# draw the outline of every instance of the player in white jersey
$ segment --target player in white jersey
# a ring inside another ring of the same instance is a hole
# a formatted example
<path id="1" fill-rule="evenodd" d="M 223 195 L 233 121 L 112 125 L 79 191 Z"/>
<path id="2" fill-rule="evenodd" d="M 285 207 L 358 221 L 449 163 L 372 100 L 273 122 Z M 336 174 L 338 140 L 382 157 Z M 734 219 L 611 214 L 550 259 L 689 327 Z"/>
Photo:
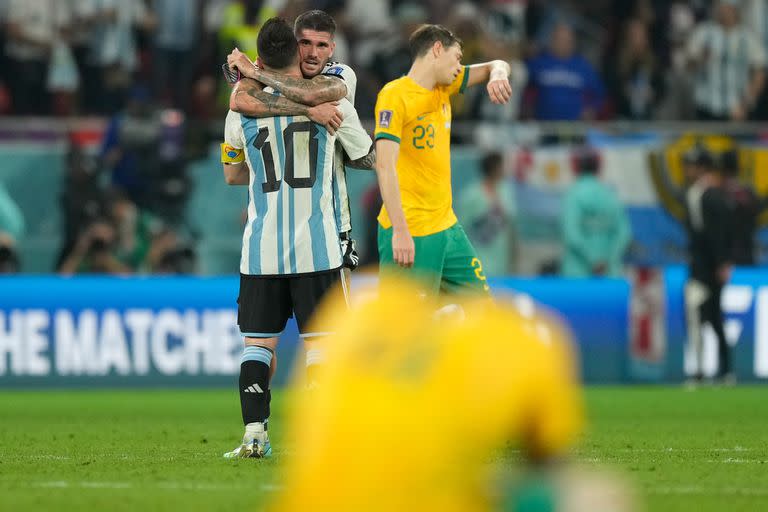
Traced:
<path id="1" fill-rule="evenodd" d="M 225 457 L 266 457 L 272 455 L 266 429 L 270 403 L 269 381 L 275 365 L 274 354 L 278 338 L 291 315 L 295 315 L 301 336 L 306 341 L 314 341 L 328 333 L 328 329 L 312 332 L 307 331 L 308 322 L 318 304 L 329 290 L 339 285 L 343 260 L 336 220 L 333 196 L 334 143 L 338 139 L 351 159 L 359 159 L 369 154 L 373 142 L 360 124 L 353 106 L 344 98 L 338 106 L 345 118 L 334 134 L 304 116 L 280 116 L 258 119 L 231 112 L 227 116 L 222 156 L 226 181 L 230 184 L 247 184 L 249 188 L 248 218 L 243 237 L 238 322 L 245 344 L 240 376 L 240 394 L 245 433 L 242 444 Z M 298 46 L 290 27 L 282 19 L 274 18 L 264 24 L 258 36 L 259 67 L 299 78 Z M 319 352 L 309 349 L 308 362 L 319 358 Z M 268 87 L 264 92 L 274 95 L 280 94 Z"/>
<path id="2" fill-rule="evenodd" d="M 298 16 L 294 25 L 294 32 L 298 41 L 303 78 L 286 77 L 254 66 L 246 55 L 235 49 L 228 57 L 228 64 L 234 69 L 238 69 L 243 76 L 252 79 L 240 82 L 240 93 L 232 96 L 230 109 L 250 116 L 261 117 L 275 114 L 308 115 L 317 122 L 328 125 L 331 131 L 341 123 L 340 112 L 328 108 L 328 102 L 334 102 L 344 98 L 354 105 L 357 78 L 353 70 L 347 65 L 337 62 L 329 62 L 335 48 L 334 37 L 336 25 L 331 15 L 319 10 L 311 10 Z M 334 183 L 334 198 L 337 209 L 337 223 L 342 242 L 345 267 L 352 270 L 357 267 L 358 259 L 350 232 L 352 227 L 345 173 L 345 166 L 373 171 L 375 156 L 358 161 L 350 160 L 338 143 L 336 149 L 336 179 Z M 261 91 L 262 86 L 269 86 L 285 95 L 279 100 L 274 100 Z"/>

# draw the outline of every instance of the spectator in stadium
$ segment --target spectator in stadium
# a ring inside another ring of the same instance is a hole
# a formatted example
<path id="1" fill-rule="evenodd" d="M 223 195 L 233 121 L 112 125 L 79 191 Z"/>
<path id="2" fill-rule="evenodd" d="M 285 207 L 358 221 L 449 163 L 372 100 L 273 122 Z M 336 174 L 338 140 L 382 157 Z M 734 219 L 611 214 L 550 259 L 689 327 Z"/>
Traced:
<path id="1" fill-rule="evenodd" d="M 7 76 L 11 93 L 14 113 L 22 115 L 46 115 L 51 113 L 51 98 L 46 86 L 52 51 L 59 34 L 66 28 L 70 18 L 68 4 L 59 0 L 9 0 L 5 28 L 7 39 L 5 47 L 7 62 L 10 68 Z"/>
<path id="2" fill-rule="evenodd" d="M 768 50 L 768 3 L 763 0 L 744 0 L 742 13 L 744 22 L 758 38 L 764 49 Z M 764 87 L 761 93 L 753 115 L 754 119 L 760 120 L 764 120 L 768 119 L 768 88 Z"/>
<path id="3" fill-rule="evenodd" d="M 576 180 L 566 193 L 564 198 L 561 222 L 564 246 L 564 252 L 562 264 L 562 274 L 567 277 L 618 277 L 622 275 L 622 259 L 631 238 L 630 225 L 625 211 L 615 191 L 598 178 L 600 167 L 599 155 L 589 149 L 581 149 L 575 157 L 575 170 L 578 176 Z"/>
<path id="4" fill-rule="evenodd" d="M 755 107 L 765 84 L 766 51 L 759 40 L 739 19 L 739 5 L 737 0 L 719 0 L 715 10 L 715 20 L 703 23 L 696 28 L 688 42 L 687 53 L 691 67 L 698 72 L 695 84 L 695 94 L 696 112 L 698 120 L 745 121 Z"/>
<path id="5" fill-rule="evenodd" d="M 604 96 L 604 88 L 601 78 L 591 64 L 576 51 L 573 31 L 569 25 L 560 22 L 553 31 L 549 50 L 527 61 L 529 81 L 528 98 L 532 100 L 535 119 L 545 121 L 568 120 L 594 120 L 602 107 Z"/>
<path id="6" fill-rule="evenodd" d="M 612 98 L 615 103 L 616 113 L 621 119 L 640 120 L 647 120 L 652 118 L 655 107 L 663 95 L 663 76 L 658 62 L 650 45 L 647 27 L 640 19 L 632 19 L 625 25 L 624 36 L 617 53 L 610 59 L 607 77 Z"/>
<path id="7" fill-rule="evenodd" d="M 198 56 L 198 43 L 201 32 L 203 0 L 154 0 L 153 6 L 157 20 L 157 26 L 154 35 L 153 68 L 155 97 L 161 104 L 177 108 L 188 108 L 191 87 L 182 84 L 192 84 Z"/>
<path id="8" fill-rule="evenodd" d="M 152 13 L 146 6 L 143 0 L 98 0 L 90 18 L 93 28 L 90 55 L 91 61 L 100 71 L 100 96 L 94 100 L 97 112 L 104 114 L 113 114 L 124 107 L 126 96 L 134 81 L 134 75 L 139 67 L 139 56 L 136 29 L 151 30 L 155 23 Z"/>
<path id="9" fill-rule="evenodd" d="M 457 207 L 457 214 L 477 252 L 478 256 L 483 263 L 483 270 L 487 276 L 504 276 L 514 272 L 516 265 L 516 252 L 517 248 L 514 193 L 504 172 L 503 157 L 498 153 L 489 153 L 482 160 L 481 165 L 482 179 L 465 189 L 460 195 Z"/>
<path id="10" fill-rule="evenodd" d="M 757 231 L 757 219 L 760 214 L 768 205 L 765 200 L 760 199 L 753 188 L 740 180 L 739 154 L 737 149 L 722 152 L 720 159 L 720 163 L 724 179 L 724 190 L 732 211 L 731 233 L 732 245 L 731 262 L 736 265 L 753 266 L 756 262 L 755 236 Z"/>
<path id="11" fill-rule="evenodd" d="M 685 297 L 689 348 L 695 359 L 695 380 L 700 381 L 703 376 L 703 350 L 702 325 L 709 323 L 717 337 L 719 360 L 718 377 L 727 382 L 733 381 L 730 351 L 725 337 L 721 299 L 723 287 L 730 279 L 732 270 L 731 255 L 731 212 L 723 186 L 723 175 L 710 158 L 702 168 L 699 176 L 686 193 L 686 228 L 688 233 L 690 257 L 689 279 L 685 287 Z"/>

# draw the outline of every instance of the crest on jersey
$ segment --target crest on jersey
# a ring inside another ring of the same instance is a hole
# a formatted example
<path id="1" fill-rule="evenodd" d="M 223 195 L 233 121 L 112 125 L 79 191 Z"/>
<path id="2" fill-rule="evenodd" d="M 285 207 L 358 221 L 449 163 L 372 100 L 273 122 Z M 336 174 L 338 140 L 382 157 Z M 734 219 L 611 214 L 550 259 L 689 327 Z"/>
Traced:
<path id="1" fill-rule="evenodd" d="M 324 74 L 328 75 L 332 75 L 341 76 L 343 73 L 343 68 L 340 66 L 336 66 L 329 68 Z"/>
<path id="2" fill-rule="evenodd" d="M 379 114 L 379 126 L 383 128 L 389 128 L 392 119 L 393 111 L 389 110 L 382 110 Z"/>

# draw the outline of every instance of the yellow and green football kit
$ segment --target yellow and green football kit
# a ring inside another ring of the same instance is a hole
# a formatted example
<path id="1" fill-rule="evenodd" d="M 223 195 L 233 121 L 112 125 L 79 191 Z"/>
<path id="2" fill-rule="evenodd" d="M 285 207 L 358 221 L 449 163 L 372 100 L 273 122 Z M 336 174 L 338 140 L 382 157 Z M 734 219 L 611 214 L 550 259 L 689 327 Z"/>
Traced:
<path id="1" fill-rule="evenodd" d="M 414 239 L 415 259 L 411 272 L 425 283 L 428 292 L 468 290 L 488 291 L 481 264 L 472 246 L 458 222 L 452 207 L 450 155 L 451 96 L 465 89 L 470 71 L 466 66 L 449 86 L 438 86 L 430 91 L 406 76 L 388 83 L 380 92 L 377 98 L 375 140 L 385 139 L 397 142 L 400 146 L 396 167 L 403 210 L 409 230 Z M 379 217 L 379 232 L 378 241 L 380 260 L 383 269 L 394 269 L 392 250 L 392 225 L 386 207 L 382 207 Z"/>
<path id="2" fill-rule="evenodd" d="M 346 310 L 340 298 L 319 309 L 319 316 L 337 327 L 327 346 L 326 361 L 319 376 L 320 387 L 315 392 L 294 394 L 290 422 L 296 455 L 287 458 L 284 491 L 278 495 L 272 511 L 314 510 L 353 511 L 433 510 L 450 511 L 490 511 L 498 505 L 488 491 L 489 459 L 510 442 L 539 459 L 559 458 L 568 450 L 581 428 L 583 412 L 569 339 L 555 322 L 523 315 L 503 300 L 493 303 L 482 297 L 471 298 L 450 314 L 436 314 L 437 296 L 414 300 L 415 290 L 411 283 L 390 282 Z"/>

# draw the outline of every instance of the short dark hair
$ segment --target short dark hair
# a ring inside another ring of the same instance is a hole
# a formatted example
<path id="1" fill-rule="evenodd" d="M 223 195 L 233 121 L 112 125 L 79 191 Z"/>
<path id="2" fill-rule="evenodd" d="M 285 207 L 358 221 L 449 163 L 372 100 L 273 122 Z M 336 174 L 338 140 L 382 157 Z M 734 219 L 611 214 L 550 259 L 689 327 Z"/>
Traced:
<path id="1" fill-rule="evenodd" d="M 333 37 L 337 28 L 334 18 L 324 11 L 320 10 L 310 10 L 299 15 L 296 19 L 294 25 L 294 32 L 296 37 L 298 37 L 300 31 L 307 29 L 319 32 L 327 32 Z"/>
<path id="2" fill-rule="evenodd" d="M 487 178 L 493 176 L 493 174 L 503 162 L 503 158 L 501 154 L 497 152 L 491 152 L 486 155 L 482 158 L 481 165 L 481 171 L 483 176 Z"/>
<path id="3" fill-rule="evenodd" d="M 409 47 L 412 59 L 415 59 L 423 55 L 439 40 L 445 48 L 458 44 L 461 48 L 462 44 L 461 39 L 448 29 L 441 25 L 427 24 L 423 24 L 413 32 L 409 40 Z"/>
<path id="4" fill-rule="evenodd" d="M 265 66 L 273 69 L 280 70 L 285 69 L 295 62 L 298 52 L 298 44 L 293 32 L 288 24 L 284 19 L 275 17 L 267 20 L 261 28 L 257 40 L 257 47 L 259 57 Z"/>

